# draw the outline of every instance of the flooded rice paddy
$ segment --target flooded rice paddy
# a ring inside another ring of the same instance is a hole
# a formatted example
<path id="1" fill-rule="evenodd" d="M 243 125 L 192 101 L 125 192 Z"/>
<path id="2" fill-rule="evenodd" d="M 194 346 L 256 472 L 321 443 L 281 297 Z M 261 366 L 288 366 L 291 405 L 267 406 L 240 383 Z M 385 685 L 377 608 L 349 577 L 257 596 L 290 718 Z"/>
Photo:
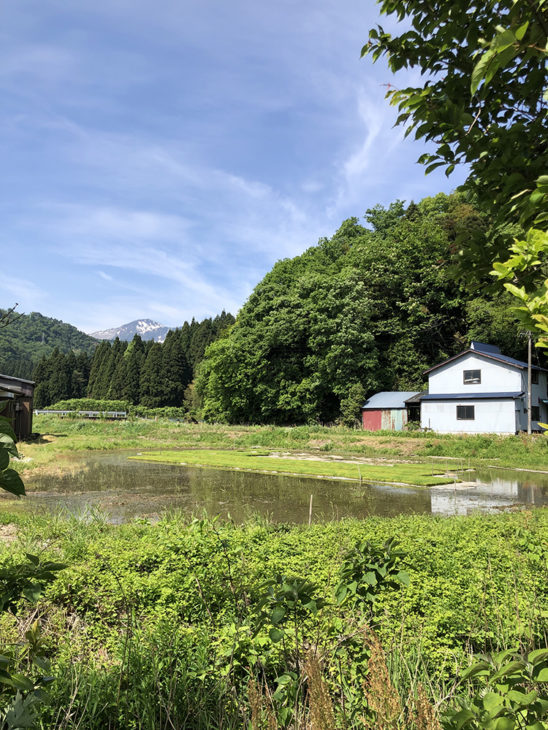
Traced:
<path id="1" fill-rule="evenodd" d="M 466 514 L 473 511 L 491 511 L 526 506 L 548 506 L 548 474 L 498 469 L 479 470 L 465 476 L 473 485 L 454 485 L 430 488 L 393 486 L 291 476 L 216 470 L 130 460 L 136 452 L 102 452 L 66 457 L 70 467 L 57 474 L 27 475 L 28 496 L 24 500 L 24 508 L 36 511 L 62 511 L 80 515 L 97 508 L 112 522 L 118 523 L 140 516 L 155 519 L 167 511 L 177 510 L 190 514 L 229 517 L 240 523 L 256 513 L 277 522 L 308 522 L 311 494 L 313 522 L 350 517 L 361 518 L 373 515 L 388 516 L 413 513 L 430 513 L 448 516 Z"/>

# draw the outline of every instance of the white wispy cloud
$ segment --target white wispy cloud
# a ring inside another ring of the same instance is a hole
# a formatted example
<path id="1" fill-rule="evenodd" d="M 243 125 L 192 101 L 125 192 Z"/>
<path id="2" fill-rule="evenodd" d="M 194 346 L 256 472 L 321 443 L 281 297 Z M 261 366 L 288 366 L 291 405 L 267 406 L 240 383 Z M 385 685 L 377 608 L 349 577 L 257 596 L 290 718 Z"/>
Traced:
<path id="1" fill-rule="evenodd" d="M 227 309 L 235 312 L 276 259 L 296 255 L 325 235 L 331 235 L 343 219 L 377 203 L 436 190 L 441 174 L 426 180 L 414 163 L 421 151 L 392 128 L 394 112 L 384 99 L 383 83 L 392 78 L 385 68 L 359 59 L 360 48 L 376 18 L 375 6 L 352 0 L 335 5 L 327 0 L 282 0 L 272 5 L 240 0 L 229 5 L 209 0 L 167 0 L 159 5 L 151 0 L 81 0 L 76 6 L 57 0 L 46 3 L 31 0 L 6 6 L 0 57 L 0 84 L 5 100 L 0 116 L 4 176 L 11 181 L 3 206 L 4 265 L 15 271 L 22 251 L 26 261 L 27 295 L 35 304 L 93 331 L 147 315 L 171 325 Z"/>
<path id="2" fill-rule="evenodd" d="M 11 272 L 7 274 L 0 274 L 0 292 L 2 292 L 2 300 L 0 303 L 0 308 L 6 308 L 18 304 L 18 311 L 26 312 L 35 311 L 47 301 L 48 297 L 46 292 L 33 281 L 27 278 L 22 278 Z"/>

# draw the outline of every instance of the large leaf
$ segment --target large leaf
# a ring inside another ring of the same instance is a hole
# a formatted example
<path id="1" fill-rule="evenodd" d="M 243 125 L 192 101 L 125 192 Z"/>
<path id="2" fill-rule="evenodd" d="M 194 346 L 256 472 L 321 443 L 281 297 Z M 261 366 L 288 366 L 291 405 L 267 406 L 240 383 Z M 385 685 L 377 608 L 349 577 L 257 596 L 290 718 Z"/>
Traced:
<path id="1" fill-rule="evenodd" d="M 12 469 L 6 469 L 0 473 L 0 488 L 1 488 L 17 496 L 25 495 L 25 487 L 18 473 Z"/>
<path id="2" fill-rule="evenodd" d="M 531 651 L 528 655 L 528 661 L 534 665 L 535 665 L 548 659 L 548 648 L 539 649 Z M 548 424 L 544 425 L 548 428 Z"/>
<path id="3" fill-rule="evenodd" d="M 10 460 L 10 456 L 6 448 L 0 448 L 0 471 L 2 471 L 8 467 L 9 465 Z"/>
<path id="4" fill-rule="evenodd" d="M 7 434 L 14 443 L 17 439 L 15 433 L 13 429 L 9 420 L 3 417 L 0 417 L 0 433 Z"/>
<path id="5" fill-rule="evenodd" d="M 18 452 L 16 447 L 14 441 L 9 434 L 1 433 L 0 431 L 0 449 L 3 449 L 13 456 L 18 457 Z"/>

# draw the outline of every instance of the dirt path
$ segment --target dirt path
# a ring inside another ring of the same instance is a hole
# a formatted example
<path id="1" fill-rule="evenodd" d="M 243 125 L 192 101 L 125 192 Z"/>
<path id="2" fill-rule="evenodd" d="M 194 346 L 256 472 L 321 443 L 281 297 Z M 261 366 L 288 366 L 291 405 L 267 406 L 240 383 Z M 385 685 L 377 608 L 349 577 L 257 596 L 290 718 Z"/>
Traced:
<path id="1" fill-rule="evenodd" d="M 0 525 L 0 541 L 6 544 L 10 544 L 16 539 L 17 535 L 17 529 L 15 525 L 11 524 L 5 525 Z"/>

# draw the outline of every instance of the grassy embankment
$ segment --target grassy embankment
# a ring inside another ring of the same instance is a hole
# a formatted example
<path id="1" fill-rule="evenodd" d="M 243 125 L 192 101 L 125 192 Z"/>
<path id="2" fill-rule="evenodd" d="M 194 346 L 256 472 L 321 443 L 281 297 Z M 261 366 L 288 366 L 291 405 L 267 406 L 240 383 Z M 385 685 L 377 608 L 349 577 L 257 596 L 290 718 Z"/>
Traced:
<path id="1" fill-rule="evenodd" d="M 191 450 L 150 452 L 129 458 L 137 460 L 213 468 L 217 469 L 296 474 L 300 476 L 325 477 L 399 484 L 408 484 L 420 486 L 430 486 L 447 483 L 458 477 L 445 474 L 435 476 L 440 469 L 437 464 L 435 470 L 431 464 L 411 463 L 383 465 L 358 462 L 326 461 L 308 458 L 302 459 L 273 456 L 269 456 L 270 452 L 255 452 L 200 449 Z"/>
<path id="2" fill-rule="evenodd" d="M 464 436 L 406 432 L 368 432 L 340 427 L 302 426 L 298 427 L 232 426 L 213 424 L 192 424 L 163 421 L 132 420 L 120 422 L 77 420 L 43 416 L 35 418 L 34 429 L 42 434 L 38 441 L 20 444 L 23 460 L 15 467 L 30 476 L 34 470 L 57 470 L 70 469 L 70 461 L 64 457 L 88 450 L 155 449 L 215 449 L 248 451 L 256 448 L 281 452 L 287 456 L 304 453 L 324 457 L 335 455 L 365 460 L 359 469 L 327 461 L 322 466 L 306 467 L 300 462 L 289 470 L 300 473 L 349 476 L 405 482 L 412 476 L 419 477 L 418 484 L 431 483 L 423 480 L 451 469 L 459 469 L 470 466 L 492 466 L 548 470 L 548 438 L 544 436 L 517 436 L 503 437 L 492 435 Z M 243 467 L 252 463 L 243 454 L 239 457 L 228 456 L 226 466 Z M 288 465 L 279 459 L 269 465 L 269 470 L 288 471 Z M 367 471 L 380 468 L 388 469 L 388 474 L 368 477 Z M 265 470 L 264 462 L 256 468 Z"/>
<path id="3" fill-rule="evenodd" d="M 241 526 L 168 517 L 155 526 L 139 521 L 116 527 L 97 519 L 87 523 L 59 518 L 3 515 L 2 521 L 16 524 L 19 538 L 0 549 L 0 565 L 21 561 L 28 552 L 68 563 L 40 603 L 38 614 L 24 608 L 18 619 L 3 614 L 0 633 L 8 644 L 19 639 L 33 615 L 40 615 L 54 679 L 50 700 L 42 709 L 42 727 L 87 729 L 170 728 L 314 727 L 363 728 L 367 716 L 374 727 L 435 728 L 413 722 L 409 713 L 421 685 L 436 713 L 456 704 L 455 696 L 471 696 L 473 685 L 456 680 L 475 654 L 513 647 L 524 651 L 547 645 L 548 592 L 546 556 L 548 545 L 548 510 L 445 519 L 423 516 L 354 520 L 303 527 L 252 521 Z M 339 604 L 334 597 L 346 551 L 366 538 L 378 546 L 395 535 L 405 556 L 397 567 L 409 573 L 410 584 L 383 590 L 371 610 L 354 602 Z M 291 609 L 291 596 L 281 597 L 276 578 L 281 575 L 309 580 L 308 595 L 326 602 L 314 613 L 306 596 Z M 371 712 L 376 702 L 394 708 L 400 724 L 379 724 Z M 393 689 L 382 676 L 384 659 L 371 643 L 373 624 L 384 648 Z M 310 689 L 314 667 L 320 694 L 322 707 L 313 709 Z M 305 725 L 305 719 L 322 710 L 326 724 Z M 377 658 L 365 685 L 370 652 Z M 373 698 L 375 676 L 380 697 Z M 272 628 L 285 632 L 281 642 Z"/>

